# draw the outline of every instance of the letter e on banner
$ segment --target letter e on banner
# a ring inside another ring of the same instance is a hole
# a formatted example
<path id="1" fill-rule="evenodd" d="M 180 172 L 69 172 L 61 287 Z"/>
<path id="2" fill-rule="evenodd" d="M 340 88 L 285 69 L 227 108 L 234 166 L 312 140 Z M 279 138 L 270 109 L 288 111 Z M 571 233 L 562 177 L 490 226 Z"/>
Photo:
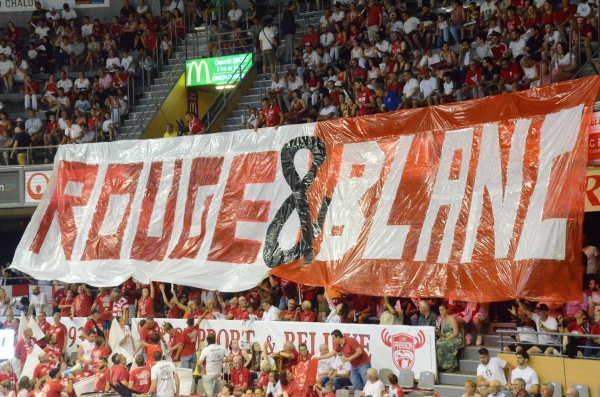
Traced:
<path id="1" fill-rule="evenodd" d="M 256 240 L 243 239 L 236 237 L 236 230 L 238 226 L 238 221 L 249 222 L 259 222 L 264 223 L 268 222 L 270 207 L 270 201 L 250 201 L 244 199 L 247 184 L 274 183 L 277 168 L 278 153 L 272 150 L 268 152 L 250 153 L 236 156 L 232 161 L 228 178 L 225 188 L 209 254 L 208 259 L 212 261 L 250 264 L 255 262 L 262 246 L 262 237 L 257 236 Z"/>
<path id="2" fill-rule="evenodd" d="M 98 172 L 98 165 L 78 162 L 60 161 L 58 167 L 56 186 L 48 206 L 40 223 L 39 228 L 29 249 L 38 255 L 45 240 L 56 213 L 58 213 L 58 217 L 60 232 L 60 236 L 64 254 L 66 259 L 70 260 L 73 249 L 78 232 L 78 229 L 74 214 L 73 207 L 87 206 Z"/>

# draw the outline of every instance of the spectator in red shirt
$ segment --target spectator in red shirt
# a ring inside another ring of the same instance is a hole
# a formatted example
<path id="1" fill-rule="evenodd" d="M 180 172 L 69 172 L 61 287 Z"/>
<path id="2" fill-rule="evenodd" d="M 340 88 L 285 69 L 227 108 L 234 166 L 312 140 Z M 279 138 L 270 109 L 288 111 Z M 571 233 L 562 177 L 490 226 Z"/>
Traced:
<path id="1" fill-rule="evenodd" d="M 92 351 L 92 367 L 97 368 L 102 358 L 106 358 L 110 356 L 111 351 L 106 345 L 105 338 L 98 336 L 95 341 L 95 346 Z"/>
<path id="2" fill-rule="evenodd" d="M 83 329 L 84 334 L 91 330 L 92 330 L 99 335 L 104 335 L 103 331 L 104 331 L 103 325 L 100 319 L 100 312 L 98 308 L 93 308 L 91 315 L 85 323 Z"/>
<path id="3" fill-rule="evenodd" d="M 252 379 L 250 371 L 244 366 L 243 362 L 243 358 L 240 356 L 236 356 L 233 360 L 233 365 L 234 367 L 230 374 L 230 381 L 234 387 L 233 395 L 237 397 L 241 397 L 245 392 L 248 387 L 252 387 Z"/>
<path id="4" fill-rule="evenodd" d="M 303 48 L 306 44 L 310 44 L 312 48 L 316 48 L 319 42 L 319 34 L 314 32 L 314 28 L 310 25 L 309 24 L 306 28 L 306 32 L 304 36 L 302 38 L 302 44 Z"/>
<path id="5" fill-rule="evenodd" d="M 63 351 L 57 343 L 56 335 L 49 335 L 45 337 L 47 344 L 44 350 L 49 356 L 52 361 L 57 362 L 63 362 L 63 356 L 62 358 Z"/>
<path id="6" fill-rule="evenodd" d="M 234 317 L 235 320 L 248 320 L 249 318 L 248 305 L 248 301 L 246 297 L 245 296 L 241 296 L 238 300 L 238 309 L 236 314 Z"/>
<path id="7" fill-rule="evenodd" d="M 121 295 L 117 290 L 111 291 L 110 297 L 112 304 L 112 315 L 114 318 L 118 317 L 123 318 L 125 323 L 128 323 L 130 306 L 128 301 L 126 297 Z"/>
<path id="8" fill-rule="evenodd" d="M 469 62 L 469 70 L 467 71 L 463 88 L 457 90 L 457 100 L 460 101 L 470 98 L 474 98 L 485 97 L 485 94 L 483 86 L 481 86 L 482 74 L 482 69 L 477 60 L 471 59 Z"/>
<path id="9" fill-rule="evenodd" d="M 302 310 L 298 317 L 298 321 L 303 322 L 315 322 L 316 318 L 315 313 L 311 310 L 312 308 L 312 304 L 310 301 L 306 300 L 302 303 L 301 310 Z"/>
<path id="10" fill-rule="evenodd" d="M 166 295 L 165 290 L 164 284 L 160 283 L 159 286 L 164 303 L 169 309 L 167 312 L 167 318 L 181 318 L 181 311 L 176 302 L 177 301 L 177 297 L 173 295 L 171 299 L 169 300 Z"/>
<path id="11" fill-rule="evenodd" d="M 350 322 L 355 321 L 353 322 L 364 323 L 371 316 L 372 308 L 372 301 L 371 297 L 364 295 L 359 294 L 357 295 L 352 295 L 353 311 L 349 313 L 348 320 Z"/>
<path id="12" fill-rule="evenodd" d="M 587 339 L 586 346 L 584 353 L 584 357 L 592 357 L 600 358 L 600 349 L 594 349 L 590 348 L 592 347 L 600 348 L 600 338 L 593 337 Z M 591 328 L 590 335 L 600 335 L 600 311 L 596 311 L 594 314 L 594 323 Z"/>
<path id="13" fill-rule="evenodd" d="M 56 336 L 57 345 L 63 355 L 66 351 L 66 340 L 68 331 L 66 326 L 61 323 L 61 313 L 54 313 L 53 317 L 54 323 L 50 326 L 49 331 L 50 335 Z"/>
<path id="14" fill-rule="evenodd" d="M 125 368 L 126 362 L 126 357 L 120 354 L 116 354 L 112 356 L 113 365 L 111 369 L 110 383 L 114 385 L 121 385 L 128 386 L 129 373 L 126 367 Z"/>
<path id="15" fill-rule="evenodd" d="M 303 362 L 307 361 L 311 359 L 313 355 L 308 352 L 308 349 L 306 344 L 302 342 L 299 346 L 299 354 L 297 357 L 297 362 Z"/>
<path id="16" fill-rule="evenodd" d="M 360 79 L 354 79 L 354 88 L 357 93 L 357 98 L 356 100 L 358 108 L 357 116 L 361 116 L 368 115 L 372 114 L 374 109 L 376 105 L 375 100 L 375 93 L 371 88 L 365 87 L 363 81 Z"/>
<path id="17" fill-rule="evenodd" d="M 367 77 L 367 73 L 365 68 L 359 66 L 359 62 L 360 62 L 358 58 L 352 58 L 354 59 L 350 60 L 350 65 L 351 77 L 353 81 L 359 79 L 363 80 Z"/>
<path id="18" fill-rule="evenodd" d="M 267 98 L 262 98 L 262 105 L 263 107 L 261 111 L 254 130 L 257 131 L 261 126 L 264 122 L 265 127 L 273 127 L 277 130 L 279 126 L 285 124 L 285 116 L 283 111 L 277 106 L 271 103 L 271 101 Z"/>
<path id="19" fill-rule="evenodd" d="M 168 346 L 166 342 L 160 332 L 160 328 L 158 324 L 154 320 L 154 316 L 147 316 L 145 320 L 145 324 L 141 327 L 139 333 L 140 343 L 136 349 L 134 353 L 134 356 L 141 347 L 145 351 L 150 346 L 151 338 L 153 334 L 158 334 L 160 339 L 162 340 L 166 349 Z"/>
<path id="20" fill-rule="evenodd" d="M 43 352 L 38 355 L 39 362 L 36 366 L 33 373 L 32 377 L 36 379 L 40 379 L 45 376 L 55 367 L 57 363 L 51 360 L 49 353 Z"/>
<path id="21" fill-rule="evenodd" d="M 23 368 L 25 364 L 26 358 L 27 360 L 27 355 L 32 353 L 34 348 L 37 341 L 33 336 L 33 332 L 31 328 L 26 327 L 23 334 L 23 338 L 20 339 L 15 346 L 15 357 L 19 358 L 21 362 L 21 368 Z"/>
<path id="22" fill-rule="evenodd" d="M 374 0 L 369 0 L 369 7 L 367 13 L 368 37 L 372 45 L 375 45 L 376 33 L 384 28 L 383 19 L 383 10 L 381 6 Z"/>
<path id="23" fill-rule="evenodd" d="M 185 117 L 188 122 L 188 126 L 189 130 L 188 134 L 191 135 L 197 135 L 202 134 L 206 132 L 206 128 L 202 122 L 192 113 L 188 111 L 188 112 L 185 113 Z"/>
<path id="24" fill-rule="evenodd" d="M 71 309 L 71 317 L 86 317 L 90 316 L 92 303 L 91 300 L 91 292 L 85 284 L 81 284 L 77 289 L 78 295 L 74 300 Z"/>
<path id="25" fill-rule="evenodd" d="M 501 61 L 500 77 L 498 85 L 501 92 L 515 92 L 521 89 L 519 82 L 521 80 L 522 72 L 520 66 L 516 63 L 512 62 L 511 58 L 505 57 Z"/>
<path id="26" fill-rule="evenodd" d="M 151 336 L 151 342 L 147 348 L 147 365 L 151 368 L 156 364 L 157 360 L 155 360 L 155 353 L 158 352 L 162 355 L 162 349 L 160 345 L 160 334 L 156 333 Z"/>
<path id="27" fill-rule="evenodd" d="M 129 382 L 128 387 L 140 394 L 146 394 L 149 390 L 151 381 L 150 380 L 151 376 L 150 372 L 150 368 L 145 364 L 143 355 L 139 355 L 135 357 L 135 362 L 137 366 L 136 368 L 131 370 L 129 377 Z"/>
<path id="28" fill-rule="evenodd" d="M 138 301 L 138 311 L 137 313 L 139 318 L 145 318 L 149 316 L 155 316 L 154 309 L 154 286 L 152 282 L 150 282 L 149 288 L 147 287 L 142 288 L 141 298 Z"/>
<path id="29" fill-rule="evenodd" d="M 68 383 L 67 386 L 63 386 L 60 381 L 63 376 L 63 372 L 58 368 L 54 368 L 48 374 L 50 378 L 44 385 L 41 391 L 41 397 L 61 397 L 61 392 L 69 393 L 73 391 L 73 380 L 75 379 L 74 374 L 71 373 L 67 375 L 68 379 Z"/>
<path id="30" fill-rule="evenodd" d="M 181 341 L 183 344 L 182 350 L 180 354 L 181 356 L 181 363 L 182 368 L 194 369 L 197 361 L 196 346 L 198 339 L 198 326 L 195 322 L 195 318 L 191 317 L 186 320 L 187 326 L 182 332 Z"/>
<path id="31" fill-rule="evenodd" d="M 37 316 L 37 322 L 40 329 L 44 334 L 47 337 L 50 333 L 50 325 L 46 320 L 46 315 L 44 312 L 40 312 Z M 42 339 L 38 340 L 38 345 L 43 349 L 46 345 L 46 341 L 43 337 Z"/>
<path id="32" fill-rule="evenodd" d="M 181 331 L 177 330 L 173 328 L 172 324 L 167 322 L 163 324 L 163 328 L 166 333 L 169 334 L 169 349 L 168 351 L 171 357 L 173 362 L 176 363 L 180 362 L 181 358 L 181 352 L 183 348 L 183 344 L 181 338 Z"/>
<path id="33" fill-rule="evenodd" d="M 294 378 L 292 371 L 290 369 L 282 371 L 282 375 L 280 379 L 281 388 L 283 393 L 288 395 L 288 397 L 305 397 L 305 392 L 300 386 Z"/>
<path id="34" fill-rule="evenodd" d="M 586 23 L 586 19 L 583 17 L 577 17 L 577 28 L 580 34 L 580 45 L 584 46 L 586 54 L 586 59 L 592 59 L 592 53 L 598 49 L 598 33 L 596 29 L 590 24 Z M 572 54 L 578 53 L 577 48 L 577 44 L 578 36 L 576 33 L 572 33 L 573 39 L 573 47 Z"/>
<path id="35" fill-rule="evenodd" d="M 371 366 L 370 358 L 362 348 L 359 343 L 355 338 L 349 336 L 345 337 L 340 330 L 335 329 L 331 334 L 333 343 L 333 350 L 323 355 L 317 357 L 313 357 L 313 359 L 322 360 L 336 355 L 341 352 L 345 359 L 351 363 L 351 378 L 352 384 L 355 390 L 361 389 L 362 390 L 367 382 L 367 371 Z"/>
<path id="36" fill-rule="evenodd" d="M 278 353 L 283 359 L 281 366 L 284 370 L 292 367 L 297 364 L 298 356 L 298 352 L 295 348 L 294 344 L 290 341 L 286 341 L 283 345 L 283 350 Z"/>
<path id="37" fill-rule="evenodd" d="M 94 392 L 108 392 L 110 389 L 110 371 L 108 367 L 108 361 L 107 357 L 102 357 L 99 361 L 96 374 L 95 375 Z"/>
<path id="38" fill-rule="evenodd" d="M 554 21 L 561 33 L 565 34 L 565 29 L 569 24 L 569 18 L 575 15 L 577 11 L 577 5 L 571 4 L 569 0 L 562 0 L 562 8 L 554 13 Z"/>
<path id="39" fill-rule="evenodd" d="M 283 310 L 278 313 L 281 321 L 297 321 L 299 312 L 299 310 L 296 306 L 296 300 L 291 298 L 287 300 L 287 309 Z"/>

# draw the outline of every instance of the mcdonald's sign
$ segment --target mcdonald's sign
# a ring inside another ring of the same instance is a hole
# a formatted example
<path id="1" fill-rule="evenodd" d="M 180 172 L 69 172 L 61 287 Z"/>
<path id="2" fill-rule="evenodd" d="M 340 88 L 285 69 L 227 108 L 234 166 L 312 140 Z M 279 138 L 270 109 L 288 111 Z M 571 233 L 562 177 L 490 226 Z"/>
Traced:
<path id="1" fill-rule="evenodd" d="M 190 60 L 186 61 L 186 86 L 188 87 L 215 84 L 235 83 L 241 80 L 252 66 L 252 58 L 245 55 L 247 54 L 239 54 L 227 56 Z"/>

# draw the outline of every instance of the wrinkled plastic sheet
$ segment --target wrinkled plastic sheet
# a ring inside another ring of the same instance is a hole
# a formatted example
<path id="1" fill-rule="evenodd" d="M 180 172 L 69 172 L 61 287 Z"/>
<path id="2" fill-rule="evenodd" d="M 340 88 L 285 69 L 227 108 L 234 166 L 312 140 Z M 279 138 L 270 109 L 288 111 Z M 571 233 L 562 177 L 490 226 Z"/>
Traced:
<path id="1" fill-rule="evenodd" d="M 309 124 L 169 139 L 61 146 L 56 157 L 53 178 L 17 250 L 13 267 L 37 278 L 115 286 L 131 276 L 145 282 L 149 279 L 224 291 L 240 291 L 254 287 L 270 268 L 275 275 L 300 283 L 377 296 L 445 297 L 477 301 L 495 301 L 522 297 L 538 300 L 563 301 L 581 300 L 581 245 L 587 163 L 587 138 L 590 116 L 600 83 L 600 76 L 570 81 L 512 94 L 439 106 Z"/>

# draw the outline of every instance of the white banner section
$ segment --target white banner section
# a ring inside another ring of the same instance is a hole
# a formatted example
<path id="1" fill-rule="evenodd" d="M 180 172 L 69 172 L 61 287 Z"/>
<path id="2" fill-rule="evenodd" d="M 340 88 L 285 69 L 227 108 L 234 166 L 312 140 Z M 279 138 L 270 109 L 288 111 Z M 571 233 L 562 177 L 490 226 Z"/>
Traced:
<path id="1" fill-rule="evenodd" d="M 396 373 L 400 370 L 412 370 L 417 378 L 422 371 L 437 372 L 435 341 L 435 331 L 433 327 L 421 327 L 390 325 L 338 324 L 294 322 L 276 322 L 217 320 L 205 320 L 201 324 L 198 341 L 201 342 L 205 340 L 208 333 L 216 333 L 218 344 L 227 347 L 232 339 L 249 343 L 259 342 L 261 346 L 267 341 L 269 345 L 269 352 L 282 350 L 284 342 L 289 341 L 293 342 L 297 349 L 299 344 L 306 343 L 310 354 L 319 354 L 319 346 L 324 343 L 333 348 L 331 332 L 338 328 L 343 334 L 356 338 L 360 344 L 370 357 L 372 367 L 377 369 L 388 368 Z M 161 327 L 166 322 L 170 322 L 174 328 L 184 329 L 186 324 L 184 319 L 154 319 Z M 139 319 L 132 319 L 132 333 L 135 341 L 139 340 L 138 325 Z"/>

